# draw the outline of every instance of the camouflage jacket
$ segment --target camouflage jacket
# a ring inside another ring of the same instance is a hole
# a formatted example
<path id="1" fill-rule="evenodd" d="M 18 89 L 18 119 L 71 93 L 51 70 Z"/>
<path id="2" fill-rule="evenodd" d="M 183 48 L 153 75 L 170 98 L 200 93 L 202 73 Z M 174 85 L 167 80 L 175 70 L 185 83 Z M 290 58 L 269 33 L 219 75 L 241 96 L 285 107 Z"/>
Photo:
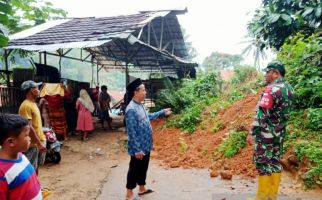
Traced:
<path id="1" fill-rule="evenodd" d="M 290 114 L 293 96 L 294 91 L 290 84 L 286 82 L 284 78 L 278 78 L 265 88 L 258 103 L 257 107 L 257 111 L 255 119 L 253 123 L 252 131 L 252 135 L 255 136 L 256 140 L 260 140 L 264 143 L 281 143 L 286 133 L 286 123 L 288 119 Z"/>

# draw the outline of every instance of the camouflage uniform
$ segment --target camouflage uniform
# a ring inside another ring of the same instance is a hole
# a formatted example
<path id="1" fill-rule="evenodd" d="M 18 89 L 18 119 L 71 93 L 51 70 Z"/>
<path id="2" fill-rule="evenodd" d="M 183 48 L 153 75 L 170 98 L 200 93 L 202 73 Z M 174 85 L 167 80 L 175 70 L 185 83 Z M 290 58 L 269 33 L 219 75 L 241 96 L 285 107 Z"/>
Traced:
<path id="1" fill-rule="evenodd" d="M 257 108 L 257 112 L 256 117 L 253 123 L 252 132 L 255 141 L 254 150 L 254 154 L 253 159 L 255 163 L 256 168 L 261 176 L 270 175 L 273 173 L 277 173 L 281 172 L 282 168 L 280 161 L 282 150 L 283 141 L 286 134 L 286 123 L 288 119 L 290 113 L 292 101 L 293 93 L 293 88 L 286 82 L 284 78 L 278 78 L 265 88 L 258 103 Z"/>

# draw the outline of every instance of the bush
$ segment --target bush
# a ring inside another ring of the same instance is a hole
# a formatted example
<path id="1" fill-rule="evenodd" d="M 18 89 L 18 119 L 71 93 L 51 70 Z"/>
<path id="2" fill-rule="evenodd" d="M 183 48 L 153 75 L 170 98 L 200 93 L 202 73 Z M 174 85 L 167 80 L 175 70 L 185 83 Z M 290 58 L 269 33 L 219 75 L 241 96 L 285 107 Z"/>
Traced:
<path id="1" fill-rule="evenodd" d="M 212 98 L 217 96 L 220 92 L 221 84 L 222 82 L 217 73 L 213 73 L 201 74 L 198 78 L 194 80 L 190 79 L 183 79 L 182 81 L 174 82 L 166 81 L 165 86 L 166 84 L 166 89 L 162 90 L 157 94 L 156 103 L 156 109 L 160 109 L 166 107 L 171 107 L 175 113 L 179 113 L 186 108 L 191 106 L 197 102 L 206 99 Z"/>
<path id="2" fill-rule="evenodd" d="M 322 108 L 318 108 L 312 109 L 314 108 L 309 108 L 308 111 L 308 122 L 307 126 L 309 129 L 317 131 L 322 130 Z"/>
<path id="3" fill-rule="evenodd" d="M 299 159 L 300 160 L 304 160 L 302 159 L 306 158 L 310 161 L 310 165 L 309 169 L 304 175 L 303 180 L 304 178 L 305 187 L 308 188 L 314 187 L 315 185 L 320 186 L 322 186 L 322 151 L 321 144 L 318 142 L 311 142 L 303 141 L 305 142 L 300 142 L 296 144 L 295 145 L 295 153 Z"/>
<path id="4" fill-rule="evenodd" d="M 280 51 L 277 56 L 279 60 L 283 61 L 286 67 L 286 77 L 289 82 L 294 88 L 295 92 L 294 105 L 297 108 L 317 108 L 321 107 L 322 97 L 322 72 L 321 68 L 322 64 L 322 38 L 314 35 L 310 37 L 306 38 L 303 35 L 299 34 L 294 37 L 291 37 L 282 47 Z"/>
<path id="5" fill-rule="evenodd" d="M 245 97 L 247 94 L 252 93 L 256 93 L 256 91 L 260 88 L 264 86 L 263 81 L 263 76 L 259 73 L 258 73 L 254 67 L 243 66 L 238 68 L 237 67 L 234 71 L 234 75 L 230 82 L 231 86 L 231 88 L 228 99 L 229 102 L 232 103 Z"/>
<path id="6" fill-rule="evenodd" d="M 193 133 L 196 129 L 196 127 L 200 122 L 201 121 L 200 117 L 201 111 L 202 113 L 203 106 L 198 105 L 194 105 L 196 106 L 185 108 L 183 111 L 180 118 L 173 122 L 173 125 L 177 128 L 179 128 L 185 131 L 189 134 Z"/>
<path id="7" fill-rule="evenodd" d="M 230 158 L 236 155 L 240 150 L 246 146 L 246 140 L 248 133 L 245 131 L 236 131 L 234 130 L 229 133 L 229 137 L 224 140 L 219 146 L 215 154 L 219 153 L 223 153 L 224 156 L 228 158 Z"/>
<path id="8" fill-rule="evenodd" d="M 247 82 L 251 80 L 252 80 L 258 76 L 258 71 L 257 73 L 256 68 L 248 66 L 243 66 L 236 68 L 234 71 L 234 75 L 230 82 L 235 85 L 239 85 L 239 84 Z"/>
<path id="9" fill-rule="evenodd" d="M 196 129 L 201 120 L 200 116 L 205 106 L 206 106 L 213 102 L 215 97 L 217 97 L 220 92 L 221 84 L 222 82 L 217 73 L 213 73 L 201 74 L 201 76 L 194 80 L 190 79 L 185 79 L 179 82 L 176 82 L 173 84 L 169 81 L 166 82 L 166 89 L 159 92 L 156 102 L 157 107 L 154 109 L 157 110 L 166 107 L 171 107 L 174 112 L 182 115 L 173 117 L 169 125 L 183 130 L 187 133 L 193 133 Z"/>

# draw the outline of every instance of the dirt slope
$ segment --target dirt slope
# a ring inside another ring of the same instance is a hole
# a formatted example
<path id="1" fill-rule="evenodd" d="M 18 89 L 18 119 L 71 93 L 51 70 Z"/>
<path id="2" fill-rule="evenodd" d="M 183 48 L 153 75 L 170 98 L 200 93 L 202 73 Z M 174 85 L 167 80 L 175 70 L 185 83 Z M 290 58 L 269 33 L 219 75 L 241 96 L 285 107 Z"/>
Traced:
<path id="1" fill-rule="evenodd" d="M 218 159 L 213 156 L 213 152 L 221 142 L 228 134 L 230 130 L 234 129 L 241 130 L 249 130 L 255 113 L 255 108 L 260 94 L 252 94 L 235 103 L 231 106 L 223 110 L 213 119 L 206 122 L 204 130 L 199 128 L 195 133 L 188 135 L 181 133 L 181 130 L 172 128 L 164 129 L 162 127 L 165 121 L 164 119 L 157 120 L 152 122 L 152 125 L 154 129 L 154 150 L 152 154 L 153 157 L 164 161 L 164 165 L 169 167 L 198 168 L 208 168 L 217 173 L 222 169 L 229 170 L 234 175 L 250 176 L 253 177 L 256 175 L 256 171 L 252 162 L 252 146 L 247 145 L 241 152 L 231 159 Z M 223 129 L 215 133 L 212 130 L 215 124 L 219 122 L 223 125 Z"/>

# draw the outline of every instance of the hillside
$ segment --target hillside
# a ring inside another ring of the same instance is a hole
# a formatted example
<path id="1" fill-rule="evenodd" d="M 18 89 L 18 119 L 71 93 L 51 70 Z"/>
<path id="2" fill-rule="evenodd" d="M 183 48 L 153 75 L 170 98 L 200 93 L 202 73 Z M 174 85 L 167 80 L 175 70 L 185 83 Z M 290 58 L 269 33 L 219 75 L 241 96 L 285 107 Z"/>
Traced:
<path id="1" fill-rule="evenodd" d="M 257 174 L 255 168 L 252 162 L 252 146 L 247 144 L 238 154 L 231 159 L 223 158 L 217 156 L 213 153 L 221 142 L 225 138 L 229 135 L 229 130 L 235 129 L 249 131 L 255 112 L 255 108 L 260 94 L 250 94 L 245 98 L 235 103 L 229 107 L 220 111 L 215 118 L 210 118 L 204 117 L 203 129 L 199 126 L 197 130 L 192 134 L 182 134 L 181 129 L 169 128 L 163 129 L 165 121 L 164 119 L 153 121 L 152 125 L 154 129 L 154 151 L 152 155 L 153 157 L 164 161 L 163 164 L 169 167 L 198 168 L 208 168 L 212 170 L 213 175 L 218 174 L 221 169 L 229 170 L 234 175 L 250 176 L 253 177 Z M 220 130 L 214 133 L 213 128 L 220 121 Z M 204 116 L 210 115 L 211 110 L 207 109 L 203 113 Z"/>

